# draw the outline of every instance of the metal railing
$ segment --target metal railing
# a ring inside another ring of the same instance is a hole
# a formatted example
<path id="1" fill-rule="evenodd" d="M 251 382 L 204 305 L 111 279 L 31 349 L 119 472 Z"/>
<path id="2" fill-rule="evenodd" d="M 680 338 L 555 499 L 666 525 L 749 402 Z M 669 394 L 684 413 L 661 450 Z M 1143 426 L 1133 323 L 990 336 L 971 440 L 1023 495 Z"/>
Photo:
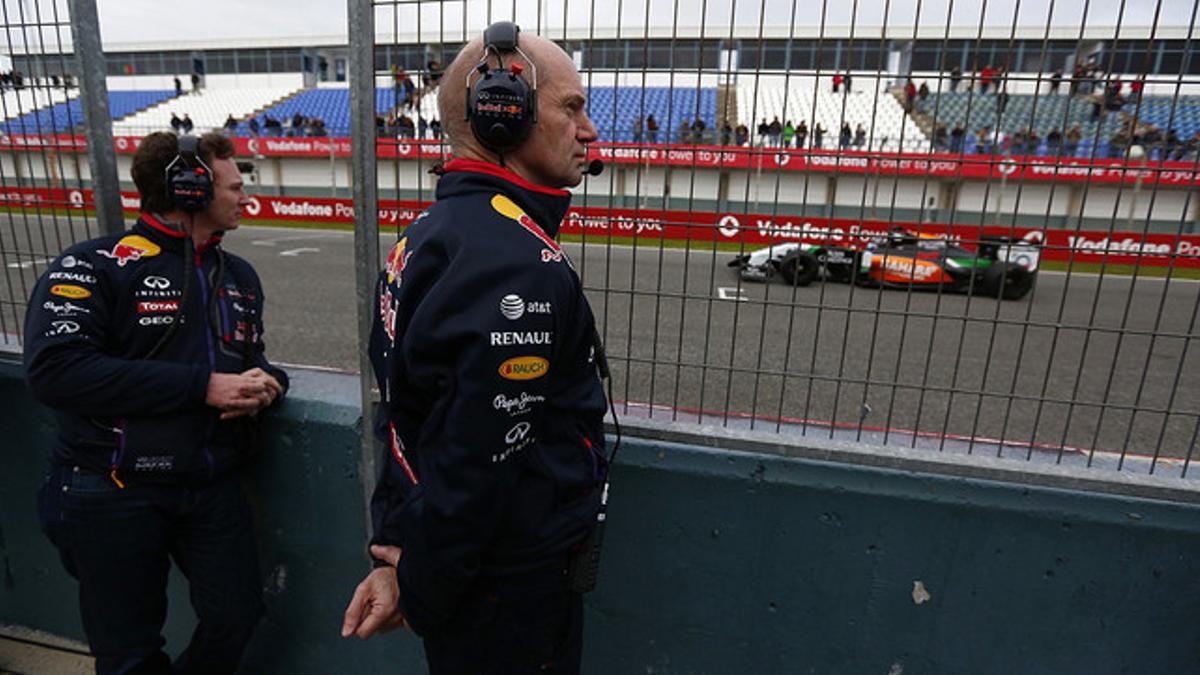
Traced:
<path id="1" fill-rule="evenodd" d="M 933 12 L 916 1 L 764 5 L 735 2 L 627 2 L 614 6 L 590 1 L 524 5 L 436 2 L 374 2 L 379 43 L 419 46 L 462 45 L 493 20 L 508 19 L 566 46 L 579 63 L 603 63 L 587 50 L 624 40 L 623 67 L 583 71 L 588 89 L 618 85 L 633 102 L 592 111 L 597 126 L 619 140 L 647 149 L 665 141 L 696 150 L 672 165 L 622 163 L 575 191 L 585 228 L 565 228 L 613 361 L 619 412 L 627 417 L 769 431 L 802 444 L 809 437 L 1082 468 L 1187 476 L 1200 429 L 1200 365 L 1195 348 L 1200 292 L 1191 245 L 1198 211 L 1193 189 L 1170 187 L 1162 178 L 1169 171 L 1195 172 L 1198 151 L 1177 133 L 1168 149 L 1167 125 L 1189 129 L 1200 108 L 1200 78 L 1191 74 L 1195 7 L 1098 9 L 1085 2 L 1037 6 L 952 3 Z M 647 114 L 665 112 L 648 98 L 656 89 L 717 88 L 720 110 L 677 109 L 671 96 L 665 114 L 671 121 L 709 116 L 707 128 L 694 137 L 665 124 L 652 143 L 643 124 Z M 1075 61 L 1106 83 L 1121 77 L 1124 102 L 1101 100 L 1106 123 L 1086 125 L 1092 136 L 1072 139 L 1073 159 L 1062 158 L 1070 124 L 1092 101 L 1069 91 Z M 637 50 L 698 40 L 733 49 L 714 69 L 668 64 L 629 69 Z M 951 267 L 994 265 L 1029 251 L 1041 261 L 1031 289 L 1017 300 L 997 299 L 993 281 Z M 727 264 L 757 250 L 794 256 L 792 244 L 802 244 L 818 266 L 815 282 L 794 286 L 778 260 L 740 273 Z M 765 38 L 811 45 L 813 57 L 804 70 L 746 68 Z M 797 161 L 847 162 L 868 155 L 866 171 L 800 172 L 751 157 L 764 144 Z M 1126 73 L 1104 58 L 1106 43 L 1127 51 L 1134 40 L 1156 59 Z M 941 68 L 914 78 L 931 93 L 906 96 L 914 49 L 940 55 Z M 952 84 L 969 139 L 939 136 Z M 1101 135 L 1117 116 L 1128 119 L 1129 143 Z M 1161 39 L 1182 57 L 1178 72 L 1162 71 Z M 723 140 L 725 119 L 746 127 L 745 144 Z M 1120 163 L 1118 182 L 1105 181 L 1096 167 L 1113 158 Z M 1041 72 L 1008 73 L 1006 63 L 1043 63 Z M 858 144 L 841 137 L 846 122 L 866 130 Z M 823 123 L 823 150 L 813 148 L 813 129 Z M 891 227 L 902 227 L 912 239 L 887 240 Z M 1037 114 L 1053 101 L 1061 121 Z M 992 128 L 977 146 L 986 108 Z M 998 104 L 1029 117 L 996 114 Z M 873 236 L 841 236 L 857 226 Z M 1067 73 L 1050 92 L 1057 66 Z M 778 116 L 780 129 L 758 128 Z M 946 283 L 922 283 L 927 272 Z"/>
<path id="2" fill-rule="evenodd" d="M 333 176 L 346 167 L 353 177 L 356 276 L 345 298 L 360 309 L 357 333 L 331 333 L 328 339 L 359 342 L 359 361 L 316 364 L 364 369 L 371 291 L 379 259 L 379 208 L 415 211 L 432 200 L 435 180 L 427 171 L 449 148 L 378 134 L 375 117 L 405 110 L 379 108 L 375 90 L 394 86 L 401 66 L 422 96 L 436 93 L 438 73 L 492 20 L 509 19 L 560 44 L 581 65 L 596 125 L 611 136 L 592 150 L 609 168 L 578 188 L 562 235 L 583 279 L 612 362 L 618 414 L 644 425 L 718 425 L 730 433 L 800 444 L 824 437 L 870 448 L 1085 472 L 1190 477 L 1200 431 L 1200 357 L 1196 349 L 1200 297 L 1199 148 L 1188 143 L 1200 130 L 1200 76 L 1195 75 L 1196 1 L 1100 8 L 1089 2 L 939 4 L 935 13 L 917 0 L 777 5 L 728 0 L 695 6 L 673 0 L 462 3 L 450 0 L 350 1 L 348 49 L 353 156 L 327 154 Z M 0 186 L 46 195 L 0 213 L 0 257 L 5 269 L 0 308 L 4 345 L 18 349 L 21 317 L 32 282 L 58 250 L 101 229 L 70 195 L 92 187 L 91 175 L 106 175 L 105 122 L 103 81 L 76 67 L 82 89 L 38 81 L 30 97 L 80 97 L 87 116 L 88 159 L 51 144 L 0 147 Z M 6 16 L 8 51 L 78 58 L 87 40 L 71 41 L 64 17 Z M 783 63 L 799 58 L 804 68 L 779 68 L 768 51 L 777 43 L 792 45 Z M 259 174 L 283 176 L 286 161 L 266 153 Z M 40 19 L 63 35 L 51 43 L 28 32 Z M 330 188 L 314 184 L 286 188 L 325 196 Z M 681 124 L 700 118 L 705 126 L 681 138 Z M 1039 71 L 1008 72 L 1007 64 L 1040 64 Z M 930 92 L 908 96 L 908 79 Z M 653 137 L 646 122 L 652 113 L 661 126 Z M 1087 133 L 1065 138 L 1076 120 Z M 965 132 L 955 141 L 948 131 L 961 122 Z M 20 13 L 40 4 L 6 4 Z M 1130 49 L 1144 47 L 1140 68 Z M 286 281 L 264 276 L 269 290 Z"/>

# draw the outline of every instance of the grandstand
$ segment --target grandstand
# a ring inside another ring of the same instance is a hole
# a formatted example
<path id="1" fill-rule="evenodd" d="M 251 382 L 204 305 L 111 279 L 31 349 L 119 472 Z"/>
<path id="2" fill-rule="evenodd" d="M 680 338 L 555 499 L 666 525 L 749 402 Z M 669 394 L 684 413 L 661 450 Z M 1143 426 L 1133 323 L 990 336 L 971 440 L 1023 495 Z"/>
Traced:
<path id="1" fill-rule="evenodd" d="M 263 88 L 204 89 L 199 93 L 190 93 L 177 97 L 160 99 L 160 103 L 122 119 L 114 113 L 113 131 L 115 135 L 141 135 L 170 128 L 170 119 L 173 114 L 191 116 L 197 134 L 222 127 L 230 114 L 236 119 L 241 119 L 296 93 L 295 88 L 269 87 Z"/>
<path id="2" fill-rule="evenodd" d="M 19 90 L 5 89 L 0 100 L 0 120 L 9 120 L 45 107 L 64 102 L 77 95 L 77 90 L 68 91 L 57 87 L 48 88 L 44 87 L 27 87 Z"/>
<path id="3" fill-rule="evenodd" d="M 79 101 L 76 97 L 71 99 L 31 111 L 0 124 L 5 133 L 16 134 L 53 134 L 71 132 L 83 123 L 83 115 Z M 109 91 L 109 108 L 112 119 L 119 119 L 158 104 L 173 97 L 174 91 Z"/>
<path id="4" fill-rule="evenodd" d="M 977 152 L 975 133 L 982 128 L 999 129 L 1002 134 L 1010 134 L 1031 127 L 1041 139 L 1037 154 L 1050 154 L 1045 142 L 1046 135 L 1055 129 L 1064 132 L 1076 124 L 1080 124 L 1083 140 L 1075 154 L 1082 157 L 1108 156 L 1110 138 L 1119 131 L 1124 120 L 1136 116 L 1139 124 L 1156 125 L 1163 131 L 1174 128 L 1181 139 L 1186 139 L 1200 131 L 1200 96 L 1145 96 L 1139 108 L 1135 101 L 1129 101 L 1118 111 L 1107 112 L 1097 120 L 1093 118 L 1093 104 L 1088 97 L 1050 94 L 1011 94 L 1002 114 L 999 113 L 1000 96 L 973 92 L 944 92 L 932 94 L 920 110 L 914 109 L 913 116 L 929 130 L 935 124 L 945 124 L 948 129 L 959 123 L 968 133 L 965 148 L 968 153 Z"/>
<path id="5" fill-rule="evenodd" d="M 811 133 L 818 123 L 826 130 L 824 144 L 826 148 L 836 148 L 839 130 L 844 122 L 853 129 L 861 124 L 868 132 L 868 146 L 861 149 L 923 151 L 928 149 L 928 139 L 913 119 L 907 115 L 884 81 L 871 77 L 854 78 L 855 86 L 848 95 L 844 89 L 835 95 L 826 78 L 799 76 L 785 79 L 765 77 L 740 83 L 737 89 L 739 119 L 753 129 L 764 117 L 769 122 L 776 117 L 784 124 L 790 119 L 797 127 L 802 120 L 807 122 Z"/>
<path id="6" fill-rule="evenodd" d="M 262 116 L 270 115 L 284 123 L 297 112 L 308 118 L 318 118 L 323 121 L 330 136 L 348 136 L 350 132 L 350 93 L 346 85 L 321 87 L 302 91 L 274 105 L 264 107 L 261 111 Z M 376 91 L 376 112 L 384 116 L 396 110 L 397 97 L 395 89 L 379 87 Z M 429 121 L 437 118 L 436 97 L 432 93 L 421 98 L 418 106 L 410 113 L 414 118 L 418 114 Z M 247 120 L 243 118 L 236 133 L 243 136 L 250 135 Z"/>
<path id="7" fill-rule="evenodd" d="M 659 125 L 657 141 L 663 143 L 677 141 L 680 126 L 686 122 L 690 125 L 698 118 L 704 123 L 711 141 L 711 130 L 717 129 L 717 92 L 716 88 L 670 87 L 653 86 L 643 87 L 610 85 L 612 86 L 592 86 L 588 91 L 588 112 L 597 129 L 601 141 L 634 142 L 634 122 L 641 117 L 643 121 L 652 114 Z"/>

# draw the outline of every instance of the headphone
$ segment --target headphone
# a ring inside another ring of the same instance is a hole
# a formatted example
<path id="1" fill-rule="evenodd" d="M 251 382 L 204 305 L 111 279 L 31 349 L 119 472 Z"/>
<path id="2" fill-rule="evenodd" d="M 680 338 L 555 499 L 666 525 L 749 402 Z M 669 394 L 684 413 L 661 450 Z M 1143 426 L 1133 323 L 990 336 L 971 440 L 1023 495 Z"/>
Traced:
<path id="1" fill-rule="evenodd" d="M 198 150 L 199 139 L 191 135 L 178 136 L 177 155 L 165 168 L 168 197 L 177 209 L 189 213 L 195 213 L 206 209 L 213 200 L 213 176 L 211 168 L 201 159 Z"/>
<path id="2" fill-rule="evenodd" d="M 473 84 L 471 71 L 466 76 L 465 120 L 469 122 L 474 135 L 484 147 L 501 155 L 517 148 L 528 136 L 537 119 L 537 66 L 518 46 L 520 28 L 513 22 L 501 21 L 492 24 L 484 31 L 484 50 L 478 63 L 474 69 L 480 76 Z M 532 70 L 532 86 L 521 77 L 524 67 L 516 62 L 506 68 L 503 63 L 503 54 L 518 53 Z M 498 67 L 490 68 L 487 61 L 489 53 L 495 53 L 499 63 Z"/>

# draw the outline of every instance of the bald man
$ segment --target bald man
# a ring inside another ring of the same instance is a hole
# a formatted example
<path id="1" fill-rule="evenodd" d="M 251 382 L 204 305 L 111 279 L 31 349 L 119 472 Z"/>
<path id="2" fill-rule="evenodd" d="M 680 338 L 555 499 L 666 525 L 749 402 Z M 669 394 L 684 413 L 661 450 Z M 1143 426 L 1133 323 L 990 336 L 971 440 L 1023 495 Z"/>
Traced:
<path id="1" fill-rule="evenodd" d="M 567 573 L 596 522 L 608 467 L 602 421 L 606 406 L 597 361 L 604 358 L 580 279 L 554 238 L 571 202 L 566 187 L 579 184 L 585 172 L 586 145 L 598 137 L 586 110 L 585 92 L 571 59 L 553 43 L 501 22 L 470 42 L 444 74 L 437 103 L 455 158 L 442 167 L 435 204 L 413 221 L 390 253 L 377 288 L 370 354 L 382 399 L 374 428 L 387 449 L 372 505 L 374 533 L 369 551 L 377 566 L 358 587 L 346 611 L 342 635 L 364 638 L 392 628 L 407 627 L 422 638 L 431 673 L 576 673 L 581 662 L 582 590 Z"/>

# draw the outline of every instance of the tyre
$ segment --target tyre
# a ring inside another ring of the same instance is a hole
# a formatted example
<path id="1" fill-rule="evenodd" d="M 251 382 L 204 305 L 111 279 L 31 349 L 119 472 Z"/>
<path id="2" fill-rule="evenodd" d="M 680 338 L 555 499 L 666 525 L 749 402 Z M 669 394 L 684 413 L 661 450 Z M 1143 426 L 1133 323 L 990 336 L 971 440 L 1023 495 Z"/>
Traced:
<path id="1" fill-rule="evenodd" d="M 799 252 L 780 261 L 778 268 L 781 276 L 785 282 L 793 286 L 806 286 L 812 283 L 818 276 L 820 264 L 814 256 L 805 252 Z"/>
<path id="2" fill-rule="evenodd" d="M 1034 275 L 1024 268 L 1019 266 L 1006 264 L 994 264 L 986 273 L 984 279 L 984 290 L 990 295 L 1007 300 L 1017 300 L 1023 298 L 1033 288 Z"/>

